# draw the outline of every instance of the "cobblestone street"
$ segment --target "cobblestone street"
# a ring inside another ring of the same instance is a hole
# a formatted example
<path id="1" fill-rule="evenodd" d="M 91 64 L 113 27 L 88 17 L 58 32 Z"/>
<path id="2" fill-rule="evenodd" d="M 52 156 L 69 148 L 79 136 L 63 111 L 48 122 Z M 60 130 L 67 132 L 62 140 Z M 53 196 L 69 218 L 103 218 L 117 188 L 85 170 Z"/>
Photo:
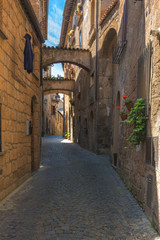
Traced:
<path id="1" fill-rule="evenodd" d="M 25 183 L 1 203 L 0 208 L 0 240 L 69 240 L 73 239 L 98 240 L 119 240 L 125 239 L 130 240 L 135 239 L 154 240 L 159 238 L 154 230 L 135 200 L 124 186 L 119 177 L 111 167 L 109 161 L 106 156 L 98 156 L 81 148 L 77 145 L 57 137 L 44 137 L 43 143 L 41 168 Z"/>

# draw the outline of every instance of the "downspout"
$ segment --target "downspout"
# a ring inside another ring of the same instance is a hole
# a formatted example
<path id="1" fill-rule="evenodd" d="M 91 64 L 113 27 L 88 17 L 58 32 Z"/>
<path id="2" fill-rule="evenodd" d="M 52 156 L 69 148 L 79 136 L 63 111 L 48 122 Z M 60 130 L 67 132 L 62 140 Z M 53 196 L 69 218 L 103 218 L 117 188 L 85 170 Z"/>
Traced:
<path id="1" fill-rule="evenodd" d="M 43 82 L 42 67 L 42 43 L 40 43 L 40 83 L 41 99 L 41 110 L 40 115 L 41 113 L 41 118 L 39 119 L 41 119 L 40 134 L 40 161 L 41 159 L 41 152 L 42 140 L 41 136 L 43 131 L 44 131 L 44 113 L 43 98 Z"/>
<path id="2" fill-rule="evenodd" d="M 65 94 L 63 94 L 63 137 L 65 137 L 65 130 L 66 132 L 65 127 Z M 64 79 L 66 76 L 64 70 L 64 63 L 62 63 L 63 70 L 64 74 Z"/>
<path id="3" fill-rule="evenodd" d="M 96 87 L 95 95 L 96 101 L 96 137 L 95 135 L 96 143 L 96 153 L 98 153 L 98 116 L 99 100 L 99 96 L 98 92 L 99 86 L 98 76 L 99 78 L 98 69 L 98 17 L 99 9 L 98 0 L 96 0 L 96 75 L 95 73 L 96 77 L 96 85 L 95 83 Z"/>

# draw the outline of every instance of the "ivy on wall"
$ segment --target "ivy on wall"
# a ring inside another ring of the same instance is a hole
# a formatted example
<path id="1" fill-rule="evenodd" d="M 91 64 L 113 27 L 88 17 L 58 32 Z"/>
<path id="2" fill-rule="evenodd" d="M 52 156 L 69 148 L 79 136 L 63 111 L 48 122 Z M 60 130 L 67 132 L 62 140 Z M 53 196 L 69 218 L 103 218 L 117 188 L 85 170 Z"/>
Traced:
<path id="1" fill-rule="evenodd" d="M 145 101 L 143 98 L 139 98 L 134 105 L 131 110 L 127 118 L 124 122 L 127 123 L 132 124 L 132 131 L 130 135 L 127 139 L 131 144 L 132 142 L 132 147 L 136 147 L 136 145 L 138 145 L 143 141 L 145 140 L 146 136 L 146 125 L 145 108 Z"/>

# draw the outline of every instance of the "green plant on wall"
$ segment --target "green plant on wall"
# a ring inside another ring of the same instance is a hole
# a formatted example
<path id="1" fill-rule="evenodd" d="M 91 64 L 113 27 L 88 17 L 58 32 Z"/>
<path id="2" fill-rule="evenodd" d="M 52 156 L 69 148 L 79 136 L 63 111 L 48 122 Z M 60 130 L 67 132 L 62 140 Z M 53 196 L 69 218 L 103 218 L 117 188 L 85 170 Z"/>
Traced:
<path id="1" fill-rule="evenodd" d="M 145 108 L 145 100 L 142 98 L 138 99 L 137 100 L 130 112 L 127 119 L 124 122 L 131 124 L 132 124 L 132 132 L 128 138 L 126 139 L 133 144 L 133 147 L 140 144 L 140 142 L 144 141 L 146 137 L 146 125 Z"/>

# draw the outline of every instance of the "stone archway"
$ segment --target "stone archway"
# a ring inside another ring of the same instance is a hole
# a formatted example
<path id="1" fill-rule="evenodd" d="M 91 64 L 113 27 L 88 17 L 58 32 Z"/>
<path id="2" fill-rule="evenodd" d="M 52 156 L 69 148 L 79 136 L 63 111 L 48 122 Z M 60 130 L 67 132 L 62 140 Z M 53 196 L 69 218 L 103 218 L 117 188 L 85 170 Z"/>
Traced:
<path id="1" fill-rule="evenodd" d="M 60 92 L 65 91 L 73 92 L 75 89 L 75 80 L 71 79 L 65 79 L 61 78 L 63 79 L 51 78 L 47 78 L 45 79 L 44 77 L 43 82 L 43 91 L 46 92 L 53 90 L 56 90 Z"/>
<path id="2" fill-rule="evenodd" d="M 54 63 L 71 63 L 76 65 L 86 70 L 86 71 L 90 71 L 91 59 L 91 53 L 87 50 L 83 49 L 72 49 L 62 48 L 46 47 L 47 46 L 43 47 L 43 59 L 42 64 L 43 62 L 43 68 L 44 68 Z"/>
<path id="3" fill-rule="evenodd" d="M 38 124 L 37 124 L 39 120 L 39 116 L 38 105 L 36 96 L 33 96 L 31 100 L 31 114 L 32 126 L 31 143 L 31 170 L 32 172 L 38 169 L 39 167 L 39 146 L 38 148 L 39 142 L 39 133 Z"/>

